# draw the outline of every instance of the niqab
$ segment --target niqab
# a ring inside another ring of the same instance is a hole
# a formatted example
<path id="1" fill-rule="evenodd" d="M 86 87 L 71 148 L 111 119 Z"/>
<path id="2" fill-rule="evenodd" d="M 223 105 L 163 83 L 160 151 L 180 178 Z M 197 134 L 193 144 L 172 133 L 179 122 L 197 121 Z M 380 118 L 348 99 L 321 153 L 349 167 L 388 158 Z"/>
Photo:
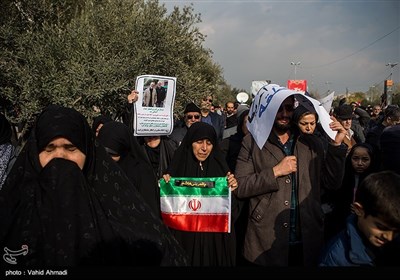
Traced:
<path id="1" fill-rule="evenodd" d="M 94 134 L 83 115 L 73 109 L 56 106 L 49 106 L 40 115 L 27 143 L 21 151 L 0 193 L 0 247 L 19 251 L 23 245 L 28 246 L 28 255 L 17 257 L 18 265 L 41 267 L 48 266 L 108 265 L 151 266 L 178 266 L 186 264 L 185 255 L 168 230 L 156 216 L 118 166 L 112 160 L 101 145 L 94 140 Z M 42 169 L 39 159 L 39 153 L 46 141 L 51 141 L 53 137 L 65 137 L 85 153 L 86 160 L 83 172 L 74 162 L 59 158 L 54 158 Z"/>

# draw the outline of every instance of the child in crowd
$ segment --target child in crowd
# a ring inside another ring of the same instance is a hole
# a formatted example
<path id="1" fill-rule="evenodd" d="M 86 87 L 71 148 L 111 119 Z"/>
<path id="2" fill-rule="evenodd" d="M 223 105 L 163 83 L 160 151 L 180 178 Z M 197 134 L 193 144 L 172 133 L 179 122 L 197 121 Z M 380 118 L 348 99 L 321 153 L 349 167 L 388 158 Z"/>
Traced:
<path id="1" fill-rule="evenodd" d="M 351 149 L 346 159 L 345 166 L 345 172 L 341 187 L 339 190 L 331 191 L 325 191 L 322 197 L 323 202 L 328 204 L 332 208 L 332 212 L 327 212 L 325 218 L 325 239 L 328 241 L 346 227 L 346 220 L 351 212 L 351 206 L 355 199 L 356 190 L 366 176 L 374 172 L 378 171 L 376 167 L 376 157 L 372 147 L 366 143 L 356 143 Z"/>
<path id="2" fill-rule="evenodd" d="M 328 243 L 327 247 L 323 253 L 319 265 L 322 266 L 375 266 L 377 258 L 381 257 L 383 247 L 388 245 L 397 235 L 400 229 L 400 175 L 390 171 L 384 171 L 377 173 L 373 173 L 366 177 L 358 188 L 356 194 L 355 200 L 352 206 L 353 213 L 348 217 L 347 222 L 346 229 L 342 231 Z"/>

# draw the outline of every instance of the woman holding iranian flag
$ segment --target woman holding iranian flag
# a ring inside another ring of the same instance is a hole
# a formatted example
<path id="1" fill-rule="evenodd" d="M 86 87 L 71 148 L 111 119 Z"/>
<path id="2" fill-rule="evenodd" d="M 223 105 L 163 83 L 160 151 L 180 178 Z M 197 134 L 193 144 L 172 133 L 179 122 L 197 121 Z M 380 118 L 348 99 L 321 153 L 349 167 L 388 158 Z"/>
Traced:
<path id="1" fill-rule="evenodd" d="M 236 199 L 231 194 L 238 186 L 236 179 L 229 169 L 224 156 L 218 145 L 217 135 L 214 128 L 207 123 L 197 122 L 190 127 L 181 144 L 176 151 L 166 173 L 160 181 L 161 211 L 164 222 L 168 227 L 189 256 L 189 265 L 196 266 L 236 266 L 236 239 L 233 224 L 238 214 Z"/>

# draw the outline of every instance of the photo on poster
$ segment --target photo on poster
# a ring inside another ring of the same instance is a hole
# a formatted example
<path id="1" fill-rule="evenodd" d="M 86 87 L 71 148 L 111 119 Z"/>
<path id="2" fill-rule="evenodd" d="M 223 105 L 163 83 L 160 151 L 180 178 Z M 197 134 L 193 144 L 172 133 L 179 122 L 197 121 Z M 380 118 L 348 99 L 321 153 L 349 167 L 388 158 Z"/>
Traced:
<path id="1" fill-rule="evenodd" d="M 153 75 L 143 75 L 136 78 L 136 89 L 138 92 L 138 100 L 135 104 L 134 117 L 135 117 L 134 128 L 134 136 L 168 135 L 171 134 L 173 129 L 173 112 L 176 88 L 176 78 L 172 77 Z"/>

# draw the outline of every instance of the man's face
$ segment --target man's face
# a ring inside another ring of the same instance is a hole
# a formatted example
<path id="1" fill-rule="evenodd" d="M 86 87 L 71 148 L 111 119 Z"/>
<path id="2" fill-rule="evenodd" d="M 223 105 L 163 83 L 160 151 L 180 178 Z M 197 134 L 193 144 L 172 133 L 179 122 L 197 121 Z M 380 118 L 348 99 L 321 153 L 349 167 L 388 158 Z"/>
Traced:
<path id="1" fill-rule="evenodd" d="M 188 128 L 193 124 L 193 123 L 198 122 L 201 120 L 201 114 L 198 112 L 187 112 L 184 117 L 185 117 L 185 123 Z"/>
<path id="2" fill-rule="evenodd" d="M 352 119 L 351 118 L 347 119 L 343 119 L 337 118 L 337 119 L 344 128 L 348 131 L 351 127 L 352 123 Z"/>
<path id="3" fill-rule="evenodd" d="M 213 100 L 212 96 L 208 95 L 209 96 L 204 97 L 201 102 L 201 109 L 204 110 L 210 110 L 212 105 Z"/>
<path id="4" fill-rule="evenodd" d="M 227 103 L 226 107 L 226 111 L 228 115 L 229 115 L 233 114 L 235 110 L 234 105 L 235 104 L 230 102 L 228 103 Z"/>
<path id="5" fill-rule="evenodd" d="M 374 106 L 373 109 L 373 114 L 377 116 L 381 111 L 381 107 L 379 106 Z"/>
<path id="6" fill-rule="evenodd" d="M 287 97 L 283 102 L 278 110 L 274 123 L 274 128 L 278 130 L 278 131 L 285 132 L 290 129 L 292 114 L 293 116 L 294 106 L 293 108 L 294 102 L 292 97 Z"/>
<path id="7" fill-rule="evenodd" d="M 387 243 L 391 241 L 398 236 L 399 232 L 399 228 L 394 228 L 387 224 L 383 219 L 369 215 L 367 217 L 362 209 L 357 215 L 358 219 L 357 224 L 359 229 L 365 237 L 373 246 L 377 247 L 381 247 Z"/>

